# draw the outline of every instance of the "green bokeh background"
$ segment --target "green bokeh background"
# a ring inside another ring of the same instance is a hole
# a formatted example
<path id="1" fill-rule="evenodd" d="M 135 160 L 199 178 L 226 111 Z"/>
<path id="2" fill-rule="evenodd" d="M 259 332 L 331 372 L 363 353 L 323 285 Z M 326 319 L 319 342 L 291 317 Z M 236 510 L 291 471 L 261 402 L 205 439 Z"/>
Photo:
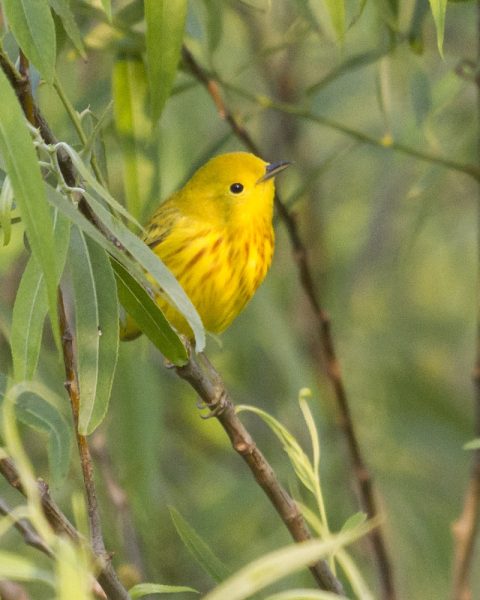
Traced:
<path id="1" fill-rule="evenodd" d="M 198 60 L 229 85 L 222 89 L 226 104 L 256 140 L 266 160 L 289 160 L 295 163 L 278 181 L 278 190 L 295 213 L 322 302 L 331 317 L 334 339 L 361 447 L 378 488 L 386 537 L 402 599 L 437 600 L 450 594 L 453 546 L 451 525 L 460 513 L 471 457 L 461 446 L 473 437 L 471 375 L 476 350 L 478 193 L 475 182 L 466 175 L 388 148 L 363 145 L 330 127 L 265 109 L 236 92 L 234 88 L 307 107 L 309 111 L 379 138 L 387 134 L 409 146 L 460 162 L 477 163 L 478 113 L 476 85 L 454 72 L 463 60 L 476 60 L 476 10 L 474 2 L 448 3 L 443 61 L 438 53 L 433 19 L 427 10 L 416 38 L 423 52 L 414 52 L 407 40 L 416 1 L 368 1 L 339 48 L 319 17 L 316 23 L 303 13 L 304 1 L 254 2 L 195 0 L 189 6 L 186 43 Z M 233 570 L 291 540 L 283 526 L 215 420 L 200 421 L 193 392 L 164 367 L 162 357 L 142 338 L 122 346 L 108 417 L 101 428 L 111 454 L 114 473 L 126 492 L 141 545 L 146 580 L 208 589 L 212 584 L 184 548 L 169 518 L 168 505 L 176 507 Z M 297 403 L 299 389 L 312 388 L 311 406 L 321 435 L 323 487 L 331 526 L 335 530 L 360 507 L 331 389 L 325 376 L 312 314 L 299 281 L 288 238 L 281 223 L 276 223 L 277 243 L 272 271 L 253 300 L 220 341 L 209 339 L 208 352 L 236 401 L 262 407 L 284 423 L 310 452 L 308 437 Z M 142 153 L 144 216 L 182 183 L 210 154 L 241 148 L 204 89 L 181 71 L 162 118 Z M 57 59 L 60 78 L 76 108 L 101 114 L 112 97 L 111 82 L 116 57 L 129 45 L 125 39 L 109 42 L 109 28 L 72 3 L 87 39 L 88 62 L 76 58 L 67 43 Z M 25 260 L 22 233 L 17 225 L 12 243 L 0 252 L 2 332 L 8 332 L 14 294 Z M 268 429 L 253 416 L 244 417 L 258 444 L 286 484 L 297 493 L 298 486 L 283 450 Z M 107 547 L 115 552 L 116 567 L 130 561 L 118 518 L 99 475 L 98 482 Z M 124 199 L 122 150 L 111 118 L 103 131 L 110 190 L 120 200 Z M 72 144 L 79 143 L 54 92 L 43 85 L 37 90 L 41 107 L 57 136 Z M 47 330 L 38 377 L 61 394 L 64 374 Z M 311 94 L 306 91 L 355 55 L 386 49 L 383 58 L 352 68 Z M 374 565 L 367 542 L 356 545 L 354 554 L 373 589 L 378 589 Z M 71 492 L 82 488 L 75 459 L 70 477 L 54 494 L 68 514 Z M 38 473 L 48 477 L 43 441 L 28 431 L 27 444 Z M 10 359 L 6 336 L 0 338 L 0 370 L 8 372 Z M 313 584 L 308 572 L 279 585 Z M 359 11 L 358 3 L 348 3 L 350 21 Z M 13 547 L 20 542 L 13 532 L 8 539 Z M 473 573 L 480 567 L 477 555 Z"/>

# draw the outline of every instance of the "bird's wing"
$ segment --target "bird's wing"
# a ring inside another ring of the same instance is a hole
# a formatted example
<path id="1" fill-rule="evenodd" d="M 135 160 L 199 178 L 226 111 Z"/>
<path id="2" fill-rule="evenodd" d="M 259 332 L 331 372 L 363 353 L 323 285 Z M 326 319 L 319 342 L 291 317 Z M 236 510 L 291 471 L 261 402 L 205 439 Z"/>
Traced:
<path id="1" fill-rule="evenodd" d="M 170 234 L 182 218 L 182 215 L 175 206 L 167 201 L 159 207 L 148 224 L 145 229 L 145 233 L 142 240 L 152 249 L 153 249 L 164 241 Z"/>

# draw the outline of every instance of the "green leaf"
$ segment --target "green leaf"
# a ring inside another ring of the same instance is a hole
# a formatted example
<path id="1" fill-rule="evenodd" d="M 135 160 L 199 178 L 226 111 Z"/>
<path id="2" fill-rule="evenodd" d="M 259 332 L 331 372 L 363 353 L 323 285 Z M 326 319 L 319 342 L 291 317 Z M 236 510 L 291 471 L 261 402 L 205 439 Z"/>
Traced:
<path id="1" fill-rule="evenodd" d="M 437 44 L 440 55 L 443 57 L 443 47 L 445 24 L 445 19 L 447 4 L 447 0 L 429 0 L 431 9 L 435 24 L 437 36 Z"/>
<path id="2" fill-rule="evenodd" d="M 111 0 L 101 0 L 101 3 L 104 10 L 110 22 L 112 19 L 112 13 Z"/>
<path id="3" fill-rule="evenodd" d="M 333 554 L 343 547 L 365 535 L 373 527 L 364 525 L 353 530 L 333 535 L 326 540 L 313 539 L 297 544 L 290 545 L 271 552 L 252 562 L 240 570 L 209 593 L 204 596 L 204 600 L 242 600 L 248 598 L 266 587 L 307 566 Z"/>
<path id="4" fill-rule="evenodd" d="M 136 585 L 129 590 L 129 593 L 133 600 L 135 600 L 149 594 L 181 593 L 184 592 L 199 593 L 198 591 L 192 588 L 183 586 L 173 586 L 157 584 L 147 583 L 143 583 Z"/>
<path id="5" fill-rule="evenodd" d="M 327 10 L 328 11 L 333 29 L 339 42 L 343 42 L 345 35 L 345 0 L 324 0 Z"/>
<path id="6" fill-rule="evenodd" d="M 105 251 L 89 239 L 75 226 L 72 231 L 69 260 L 74 292 L 78 373 L 80 391 L 79 434 L 86 435 L 92 433 L 105 417 L 108 406 L 118 354 L 119 338 L 119 320 L 115 281 L 110 263 Z"/>
<path id="7" fill-rule="evenodd" d="M 47 388 L 38 384 L 29 384 L 29 389 L 18 397 L 15 408 L 16 417 L 26 425 L 39 432 L 48 435 L 47 451 L 53 484 L 57 487 L 64 481 L 70 466 L 72 443 L 71 429 L 69 423 L 56 407 L 61 401 L 55 398 L 53 393 Z"/>
<path id="8" fill-rule="evenodd" d="M 67 35 L 82 58 L 86 59 L 87 57 L 80 30 L 75 20 L 74 14 L 72 13 L 69 0 L 49 0 L 49 4 L 61 20 L 64 29 Z"/>
<path id="9" fill-rule="evenodd" d="M 38 70 L 48 83 L 53 83 L 56 55 L 56 43 L 54 22 L 50 10 L 48 0 L 2 0 L 3 8 L 10 27 L 20 47 L 28 59 Z"/>
<path id="10" fill-rule="evenodd" d="M 37 365 L 40 351 L 44 322 L 48 309 L 48 301 L 44 274 L 34 256 L 32 256 L 27 264 L 18 289 L 13 310 L 12 322 L 11 343 L 14 375 L 15 381 L 29 380 L 33 378 Z M 55 219 L 54 237 L 57 254 L 57 281 L 59 280 L 64 266 L 69 239 L 70 227 L 69 221 L 56 211 Z"/>
<path id="11" fill-rule="evenodd" d="M 169 361 L 178 366 L 185 364 L 188 359 L 188 354 L 179 337 L 167 321 L 157 304 L 142 286 L 117 261 L 113 260 L 112 265 L 115 272 L 119 299 L 122 305 L 141 330 Z"/>
<path id="12" fill-rule="evenodd" d="M 28 131 L 24 117 L 15 95 L 3 72 L 0 69 L 0 152 L 4 159 L 16 201 L 20 211 L 32 252 L 44 273 L 53 332 L 58 346 L 60 345 L 60 338 L 57 314 L 57 282 L 56 251 L 52 234 L 53 227 L 41 174 L 33 144 Z"/>
<path id="13" fill-rule="evenodd" d="M 136 219 L 140 218 L 149 190 L 153 172 L 153 165 L 145 155 L 146 146 L 152 130 L 152 123 L 146 111 L 148 104 L 148 91 L 146 70 L 141 56 L 128 54 L 115 62 L 113 74 L 113 90 L 115 123 L 122 153 L 123 169 L 123 176 L 127 209 Z"/>
<path id="14" fill-rule="evenodd" d="M 19 555 L 5 551 L 0 551 L 0 579 L 4 579 L 16 581 L 41 581 L 50 585 L 53 587 L 54 583 L 52 575 L 46 571 L 38 568 L 35 563 Z"/>
<path id="15" fill-rule="evenodd" d="M 220 582 L 226 579 L 230 576 L 231 572 L 217 556 L 213 552 L 210 548 L 194 529 L 189 525 L 178 511 L 174 507 L 169 507 L 169 511 L 174 525 L 181 539 L 194 558 L 201 567 L 214 581 Z"/>
<path id="16" fill-rule="evenodd" d="M 465 450 L 476 450 L 480 449 L 480 438 L 475 438 L 464 445 L 463 448 Z"/>
<path id="17" fill-rule="evenodd" d="M 13 206 L 13 199 L 14 201 L 13 193 L 9 177 L 6 175 L 0 193 L 0 227 L 2 231 L 3 242 L 3 246 L 7 246 L 9 244 L 11 237 L 11 214 Z"/>
<path id="18" fill-rule="evenodd" d="M 341 528 L 341 531 L 346 531 L 354 528 L 366 522 L 367 518 L 366 513 L 361 512 L 357 512 L 349 517 L 344 523 Z"/>
<path id="19" fill-rule="evenodd" d="M 74 223 L 84 232 L 110 253 L 119 263 L 123 265 L 134 278 L 138 282 L 145 287 L 151 287 L 151 283 L 146 278 L 145 274 L 139 267 L 126 253 L 122 251 L 113 243 L 105 238 L 73 205 L 69 200 L 47 185 L 49 201 Z M 122 239 L 118 238 L 123 243 L 128 240 L 135 239 L 135 254 L 139 254 L 137 245 L 143 246 L 149 251 L 148 247 L 146 246 L 127 229 L 122 225 Z M 199 320 L 201 329 L 197 331 L 196 335 L 197 343 L 197 351 L 201 351 L 205 344 L 205 334 Z M 167 270 L 154 254 L 153 256 L 161 266 L 156 275 L 160 277 L 160 270 L 163 274 L 162 268 Z M 101 207 L 103 216 L 107 219 L 111 219 L 111 215 Z M 188 305 L 188 298 L 183 291 L 176 280 L 174 280 L 176 284 L 180 289 L 181 293 L 187 300 L 186 308 Z M 195 323 L 194 318 L 189 324 Z M 114 221 L 112 227 L 117 227 Z M 127 238 L 123 235 L 127 231 Z M 131 251 L 129 247 L 125 244 L 126 248 Z M 166 282 L 170 285 L 170 279 Z M 113 231 L 114 235 L 119 232 Z"/>
<path id="20" fill-rule="evenodd" d="M 152 113 L 152 117 L 154 121 L 158 119 L 170 94 L 179 61 L 184 32 L 188 4 L 187 0 L 145 0 L 146 40 L 146 50 Z"/>
<path id="21" fill-rule="evenodd" d="M 195 336 L 197 353 L 202 351 L 205 346 L 205 332 L 199 315 L 194 306 L 174 276 L 158 257 L 143 241 L 134 234 L 122 223 L 111 215 L 97 199 L 86 191 L 84 197 L 98 218 L 104 225 L 138 262 L 144 270 L 148 272 L 158 284 L 162 290 L 169 298 L 173 304 L 182 314 L 188 322 Z"/>

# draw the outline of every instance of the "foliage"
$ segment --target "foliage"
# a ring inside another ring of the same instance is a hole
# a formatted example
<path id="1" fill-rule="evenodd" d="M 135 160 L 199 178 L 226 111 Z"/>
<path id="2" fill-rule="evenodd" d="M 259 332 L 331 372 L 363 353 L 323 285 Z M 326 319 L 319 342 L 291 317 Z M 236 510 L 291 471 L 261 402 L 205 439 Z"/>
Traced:
<path id="1" fill-rule="evenodd" d="M 113 565 L 132 597 L 201 592 L 211 599 L 268 593 L 270 599 L 332 598 L 316 588 L 306 566 L 322 556 L 344 583 L 346 596 L 366 600 L 382 596 L 373 555 L 365 542 L 347 546 L 379 525 L 366 521 L 354 489 L 355 483 L 330 383 L 340 373 L 363 454 L 372 473 L 399 598 L 438 599 L 451 587 L 452 545 L 450 527 L 459 514 L 472 455 L 478 453 L 478 432 L 472 432 L 470 374 L 474 362 L 477 301 L 477 186 L 480 179 L 475 123 L 477 106 L 476 3 L 441 0 L 192 0 L 0 0 L 0 348 L 1 460 L 13 457 L 25 490 L 24 499 L 2 479 L 0 499 L 12 508 L 0 519 L 0 580 L 17 580 L 33 598 L 92 599 L 96 593 L 94 558 L 89 543 L 75 543 L 55 534 L 42 509 L 36 477 L 47 480 L 53 496 L 87 539 L 88 512 L 79 497 L 83 485 L 74 446 L 76 432 L 87 436 L 96 464 L 99 507 L 107 549 L 114 553 Z M 186 346 L 152 300 L 152 289 L 161 288 L 190 323 L 199 352 L 207 343 L 199 315 L 175 279 L 138 236 L 151 211 L 214 153 L 243 148 L 252 139 L 265 159 L 295 162 L 279 182 L 279 196 L 295 219 L 308 259 L 322 314 L 329 312 L 339 364 L 324 359 L 318 325 L 299 278 L 299 251 L 291 253 L 291 236 L 277 217 L 276 257 L 267 281 L 219 343 L 209 338 L 206 350 L 224 378 L 256 442 L 290 490 L 317 540 L 294 546 L 266 498 L 234 453 L 215 419 L 200 422 L 194 408 L 194 394 L 164 366 L 182 366 L 189 360 Z M 65 387 L 65 340 L 57 286 L 61 286 L 78 375 L 80 405 L 73 421 Z M 49 549 L 43 554 L 21 542 L 13 523 L 27 519 Z M 129 343 L 118 343 L 123 311 L 131 312 L 146 335 Z M 46 139 L 35 105 L 57 139 Z M 480 594 L 479 581 L 472 581 L 473 596 Z"/>

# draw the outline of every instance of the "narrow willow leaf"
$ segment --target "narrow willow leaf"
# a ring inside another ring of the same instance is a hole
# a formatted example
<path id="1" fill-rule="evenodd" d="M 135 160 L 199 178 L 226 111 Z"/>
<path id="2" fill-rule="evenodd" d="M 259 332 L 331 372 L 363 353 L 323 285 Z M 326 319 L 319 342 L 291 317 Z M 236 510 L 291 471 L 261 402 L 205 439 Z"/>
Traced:
<path id="1" fill-rule="evenodd" d="M 198 534 L 185 520 L 179 512 L 174 507 L 169 507 L 169 511 L 174 525 L 183 542 L 194 558 L 206 573 L 216 582 L 220 582 L 228 578 L 231 574 L 230 570 L 226 567 L 222 561 L 217 557 L 206 543 Z"/>
<path id="2" fill-rule="evenodd" d="M 13 192 L 9 177 L 6 176 L 0 191 L 0 227 L 2 232 L 3 242 L 3 246 L 7 246 L 9 244 L 11 237 L 11 214 L 13 206 Z"/>
<path id="3" fill-rule="evenodd" d="M 357 512 L 349 517 L 342 526 L 340 531 L 345 531 L 349 529 L 352 529 L 367 521 L 367 517 L 366 513 L 361 512 Z"/>
<path id="4" fill-rule="evenodd" d="M 133 216 L 99 183 L 89 169 L 84 163 L 80 156 L 72 147 L 65 143 L 61 142 L 55 145 L 55 148 L 64 150 L 69 155 L 76 169 L 82 178 L 92 190 L 118 213 L 134 224 L 138 229 L 142 230 L 143 228 Z"/>
<path id="5" fill-rule="evenodd" d="M 4 159 L 16 201 L 20 211 L 32 252 L 44 273 L 53 332 L 58 346 L 60 346 L 60 338 L 57 314 L 57 284 L 56 251 L 52 234 L 53 227 L 37 157 L 20 107 L 14 92 L 2 71 L 0 69 L 0 152 Z"/>
<path id="6" fill-rule="evenodd" d="M 41 581 L 48 584 L 53 587 L 53 577 L 46 571 L 41 569 L 33 562 L 19 555 L 5 551 L 0 550 L 0 579 L 19 581 Z"/>
<path id="7" fill-rule="evenodd" d="M 38 362 L 41 344 L 44 322 L 48 309 L 48 301 L 44 274 L 34 256 L 32 256 L 27 264 L 18 289 L 13 310 L 12 321 L 11 343 L 14 377 L 15 381 L 29 380 L 33 378 Z M 57 212 L 54 217 L 54 238 L 57 255 L 56 280 L 60 279 L 64 266 L 69 239 L 70 227 L 70 222 Z"/>
<path id="8" fill-rule="evenodd" d="M 440 55 L 443 57 L 443 47 L 445 24 L 445 19 L 447 4 L 447 0 L 429 0 L 431 9 L 435 24 L 437 37 L 437 44 Z"/>
<path id="9" fill-rule="evenodd" d="M 307 456 L 294 436 L 289 432 L 287 428 L 271 415 L 265 411 L 254 406 L 242 405 L 238 405 L 236 409 L 237 413 L 245 411 L 251 412 L 261 417 L 280 441 L 291 462 L 297 476 L 307 489 L 315 495 L 316 493 L 316 474 Z"/>
<path id="10" fill-rule="evenodd" d="M 82 35 L 76 21 L 73 13 L 71 9 L 69 0 L 48 0 L 51 7 L 61 20 L 63 27 L 67 35 L 79 54 L 83 59 L 87 59 L 85 48 L 82 39 Z"/>
<path id="11" fill-rule="evenodd" d="M 84 197 L 98 218 L 115 237 L 138 262 L 144 270 L 150 274 L 174 305 L 182 314 L 188 322 L 195 336 L 197 353 L 205 348 L 205 332 L 199 315 L 194 306 L 178 282 L 170 271 L 143 241 L 130 231 L 119 220 L 114 218 L 100 203 L 97 199 L 86 191 Z"/>
<path id="12" fill-rule="evenodd" d="M 92 592 L 92 577 L 88 563 L 87 554 L 80 545 L 75 545 L 71 540 L 59 537 L 57 544 L 55 560 L 56 582 L 56 593 L 55 597 L 61 600 L 94 600 Z"/>
<path id="13" fill-rule="evenodd" d="M 172 586 L 159 584 L 147 583 L 144 583 L 136 585 L 129 590 L 129 593 L 132 599 L 135 600 L 144 596 L 151 594 L 180 593 L 184 592 L 199 593 L 198 591 L 192 588 L 183 586 Z"/>
<path id="14" fill-rule="evenodd" d="M 143 287 L 130 275 L 126 269 L 113 259 L 112 264 L 116 277 L 119 299 L 122 305 L 141 330 L 169 361 L 178 366 L 185 364 L 188 359 L 188 354 L 179 337 L 171 327 L 156 303 Z"/>
<path id="15" fill-rule="evenodd" d="M 145 0 L 146 42 L 146 51 L 152 111 L 152 117 L 154 121 L 158 119 L 170 94 L 179 61 L 184 32 L 188 4 L 187 0 Z"/>
<path id="16" fill-rule="evenodd" d="M 53 393 L 47 388 L 38 384 L 30 384 L 30 389 L 19 396 L 17 400 L 15 410 L 17 418 L 25 424 L 35 430 L 48 436 L 48 442 L 47 449 L 52 483 L 58 488 L 67 475 L 70 464 L 72 441 L 71 429 L 69 423 L 56 407 L 60 403 L 53 400 Z"/>
<path id="17" fill-rule="evenodd" d="M 92 433 L 105 417 L 108 406 L 118 354 L 119 335 L 118 314 L 118 306 L 115 289 L 115 282 L 109 259 L 104 250 L 92 241 L 86 239 L 82 232 L 76 226 L 72 231 L 69 260 L 74 292 L 78 370 L 80 393 L 79 433 L 86 435 Z"/>
<path id="18" fill-rule="evenodd" d="M 10 27 L 20 47 L 29 60 L 49 83 L 53 83 L 56 54 L 56 43 L 54 22 L 50 10 L 48 0 L 2 0 L 3 8 Z"/>
<path id="19" fill-rule="evenodd" d="M 131 54 L 122 57 L 115 62 L 113 74 L 113 90 L 115 123 L 122 154 L 123 170 L 123 177 L 127 210 L 138 220 L 141 216 L 143 207 L 150 188 L 153 172 L 153 165 L 146 155 L 146 148 L 152 129 L 152 123 L 146 111 L 148 104 L 148 91 L 146 70 L 141 56 Z"/>
<path id="20" fill-rule="evenodd" d="M 287 546 L 262 556 L 237 572 L 231 577 L 204 596 L 204 600 L 242 600 L 250 597 L 264 588 L 305 567 L 323 558 L 330 556 L 345 546 L 362 537 L 373 527 L 364 525 L 354 529 L 331 536 L 328 540 L 310 540 L 297 544 Z"/>
<path id="21" fill-rule="evenodd" d="M 85 233 L 107 251 L 121 264 L 125 267 L 138 283 L 147 288 L 151 286 L 144 273 L 137 264 L 127 254 L 123 252 L 114 244 L 103 236 L 73 205 L 70 201 L 55 190 L 47 186 L 49 201 L 74 223 Z M 205 334 L 202 327 L 200 331 L 201 337 L 197 337 L 197 351 L 201 351 L 205 344 Z M 124 228 L 131 236 L 141 243 L 131 232 Z"/>
<path id="22" fill-rule="evenodd" d="M 104 10 L 107 16 L 110 21 L 112 20 L 112 13 L 111 0 L 101 0 L 101 3 Z"/>
<path id="23" fill-rule="evenodd" d="M 345 0 L 324 0 L 327 8 L 334 31 L 339 42 L 343 42 L 345 34 Z"/>

